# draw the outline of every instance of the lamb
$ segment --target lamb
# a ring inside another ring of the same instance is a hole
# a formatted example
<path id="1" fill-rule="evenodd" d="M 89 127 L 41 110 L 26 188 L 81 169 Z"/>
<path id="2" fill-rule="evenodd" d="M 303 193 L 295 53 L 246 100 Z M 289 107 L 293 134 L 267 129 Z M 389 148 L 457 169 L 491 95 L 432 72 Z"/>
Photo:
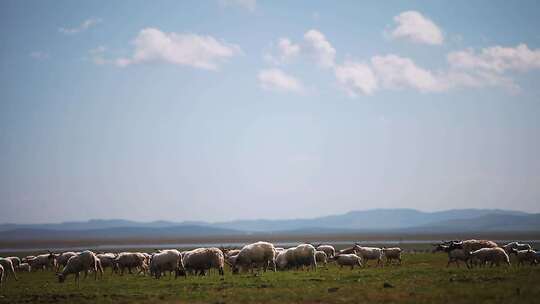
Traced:
<path id="1" fill-rule="evenodd" d="M 104 269 L 108 267 L 110 267 L 112 271 L 111 273 L 112 273 L 116 272 L 117 268 L 117 264 L 115 263 L 115 259 L 117 256 L 116 254 L 112 253 L 102 253 L 96 255 L 99 260 L 101 264 Z"/>
<path id="2" fill-rule="evenodd" d="M 30 272 L 31 270 L 31 266 L 27 263 L 22 263 L 15 269 L 18 271 Z"/>
<path id="3" fill-rule="evenodd" d="M 517 251 L 526 250 L 530 250 L 532 249 L 530 245 L 528 244 L 515 242 L 511 242 L 501 247 L 509 254 L 513 252 L 512 249 L 516 249 Z"/>
<path id="4" fill-rule="evenodd" d="M 172 249 L 168 250 L 163 250 L 156 254 L 152 255 L 150 263 L 150 274 L 154 276 L 156 279 L 160 278 L 163 272 L 167 271 L 171 272 L 175 271 L 175 278 L 177 278 L 180 272 L 184 270 L 184 266 L 181 254 L 178 250 Z"/>
<path id="5" fill-rule="evenodd" d="M 402 249 L 400 248 L 395 247 L 393 248 L 382 248 L 382 250 L 383 254 L 386 259 L 387 264 L 391 264 L 393 260 L 396 260 L 398 263 L 400 266 L 402 261 L 401 258 Z"/>
<path id="6" fill-rule="evenodd" d="M 99 270 L 102 274 L 104 272 L 99 265 L 98 259 L 94 253 L 90 251 L 84 251 L 72 257 L 68 260 L 66 265 L 61 272 L 57 273 L 57 276 L 60 283 L 63 283 L 69 274 L 75 274 L 75 280 L 79 286 L 80 276 L 80 272 L 85 272 L 85 276 L 89 270 L 95 272 L 94 279 L 97 280 L 97 275 Z"/>
<path id="7" fill-rule="evenodd" d="M 316 251 L 315 254 L 316 261 L 318 265 L 323 264 L 325 266 L 326 266 L 328 258 L 327 254 L 323 251 Z"/>
<path id="8" fill-rule="evenodd" d="M 265 271 L 269 265 L 276 271 L 275 258 L 275 249 L 273 244 L 266 242 L 260 242 L 262 241 L 254 243 L 244 246 L 238 254 L 234 264 L 232 265 L 233 273 L 237 273 L 244 269 L 248 269 L 252 270 L 253 265 L 259 266 L 263 266 Z"/>
<path id="9" fill-rule="evenodd" d="M 55 255 L 57 270 L 62 269 L 67 263 L 70 258 L 78 254 L 74 252 L 65 252 L 61 254 L 56 256 Z"/>
<path id="10" fill-rule="evenodd" d="M 536 256 L 537 258 L 536 252 L 530 249 L 526 250 L 518 250 L 514 248 L 510 248 L 510 253 L 512 253 L 516 255 L 516 257 L 518 264 L 516 265 L 520 266 L 524 264 L 524 262 L 528 262 L 531 264 L 529 265 L 534 265 L 536 262 Z"/>
<path id="11" fill-rule="evenodd" d="M 17 282 L 18 279 L 15 272 L 12 261 L 9 259 L 4 258 L 0 258 L 0 265 L 3 266 L 3 272 L 6 279 L 8 274 L 13 276 Z"/>
<path id="12" fill-rule="evenodd" d="M 293 247 L 291 248 L 285 249 L 277 254 L 275 261 L 277 269 L 283 270 L 285 269 L 289 269 L 296 266 L 295 258 L 294 253 L 294 249 L 297 247 Z"/>
<path id="13" fill-rule="evenodd" d="M 146 256 L 141 253 L 135 252 L 134 253 L 130 252 L 122 252 L 114 259 L 115 263 L 120 270 L 120 275 L 123 275 L 126 268 L 128 269 L 128 274 L 132 274 L 132 268 L 138 268 L 140 269 L 139 273 L 145 271 L 147 267 L 146 260 L 147 260 Z"/>
<path id="14" fill-rule="evenodd" d="M 316 247 L 317 251 L 324 251 L 328 258 L 333 258 L 335 255 L 335 249 L 333 246 L 329 245 L 320 245 Z"/>
<path id="15" fill-rule="evenodd" d="M 351 270 L 355 268 L 353 267 L 356 266 L 362 267 L 362 261 L 361 257 L 360 257 L 355 254 L 339 254 L 334 257 L 334 259 L 341 269 L 344 266 L 350 266 Z"/>
<path id="16" fill-rule="evenodd" d="M 450 246 L 443 245 L 441 244 L 437 244 L 433 251 L 434 253 L 439 251 L 446 252 L 448 255 L 448 261 L 447 266 L 448 268 L 453 261 L 456 265 L 458 267 L 460 266 L 459 261 L 463 261 L 468 269 L 469 268 L 470 268 L 468 261 L 469 261 L 469 252 L 468 252 L 463 249 L 451 249 Z"/>
<path id="17" fill-rule="evenodd" d="M 497 247 L 495 248 L 482 248 L 476 251 L 470 252 L 470 257 L 472 261 L 479 261 L 481 266 L 485 265 L 488 262 L 490 262 L 490 268 L 494 265 L 499 266 L 501 262 L 503 262 L 510 266 L 509 255 L 501 248 Z"/>
<path id="18" fill-rule="evenodd" d="M 197 272 L 201 275 L 206 275 L 206 271 L 213 268 L 218 269 L 219 274 L 222 276 L 224 275 L 224 257 L 223 253 L 220 249 L 211 247 L 213 248 L 200 248 L 187 252 L 184 256 L 184 268 L 189 271 Z M 236 263 L 236 259 L 234 259 L 234 266 Z"/>
<path id="19" fill-rule="evenodd" d="M 361 257 L 367 267 L 369 259 L 370 260 L 377 260 L 377 265 L 383 266 L 382 258 L 383 252 L 381 248 L 371 247 L 363 247 L 358 244 L 355 244 L 355 249 L 357 253 L 358 256 Z"/>

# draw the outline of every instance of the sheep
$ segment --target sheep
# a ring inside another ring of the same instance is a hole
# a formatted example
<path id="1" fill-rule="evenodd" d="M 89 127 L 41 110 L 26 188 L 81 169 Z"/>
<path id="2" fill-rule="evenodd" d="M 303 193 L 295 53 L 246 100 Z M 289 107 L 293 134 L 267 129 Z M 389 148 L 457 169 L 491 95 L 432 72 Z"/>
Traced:
<path id="1" fill-rule="evenodd" d="M 316 261 L 319 266 L 321 263 L 325 266 L 326 266 L 328 259 L 328 258 L 327 254 L 323 251 L 316 251 L 315 254 Z"/>
<path id="2" fill-rule="evenodd" d="M 513 253 L 512 249 L 516 249 L 517 251 L 526 250 L 530 250 L 532 249 L 530 245 L 528 244 L 521 243 L 515 242 L 511 242 L 501 247 L 507 252 L 507 254 Z"/>
<path id="3" fill-rule="evenodd" d="M 96 255 L 99 260 L 101 264 L 104 269 L 108 267 L 110 267 L 112 272 L 110 273 L 112 273 L 116 272 L 117 268 L 117 264 L 115 263 L 115 259 L 117 256 L 116 254 L 112 253 L 102 253 Z"/>
<path id="4" fill-rule="evenodd" d="M 357 245 L 352 246 L 354 247 L 349 247 L 341 250 L 336 254 L 356 254 L 357 252 Z"/>
<path id="5" fill-rule="evenodd" d="M 452 241 L 447 244 L 453 249 L 458 248 L 459 248 L 463 249 L 468 252 L 470 252 L 478 250 L 484 248 L 497 248 L 498 246 L 495 242 L 487 240 L 480 240 L 470 239 L 472 240 L 458 241 Z"/>
<path id="6" fill-rule="evenodd" d="M 398 263 L 398 265 L 401 265 L 402 260 L 401 257 L 402 249 L 400 248 L 395 247 L 393 248 L 382 248 L 382 252 L 384 256 L 386 259 L 387 264 L 391 264 L 393 260 L 396 260 Z"/>
<path id="7" fill-rule="evenodd" d="M 213 248 L 200 248 L 187 252 L 184 256 L 184 268 L 188 271 L 197 273 L 197 272 L 201 275 L 205 275 L 207 270 L 214 268 L 218 269 L 219 275 L 224 276 L 224 263 L 225 259 L 223 253 L 220 249 L 211 247 Z M 236 263 L 236 259 L 234 259 L 233 265 L 237 264 Z"/>
<path id="8" fill-rule="evenodd" d="M 121 252 L 114 260 L 115 263 L 120 270 L 120 275 L 123 275 L 126 268 L 128 269 L 128 273 L 132 275 L 132 268 L 140 268 L 139 272 L 145 272 L 147 265 L 147 258 L 144 254 L 136 252 Z"/>
<path id="9" fill-rule="evenodd" d="M 234 264 L 232 266 L 233 273 L 237 273 L 244 269 L 248 269 L 253 270 L 253 265 L 259 266 L 263 266 L 265 271 L 269 265 L 271 266 L 274 271 L 276 271 L 275 258 L 275 249 L 273 244 L 266 242 L 260 242 L 262 241 L 250 244 L 243 247 L 238 254 Z"/>
<path id="10" fill-rule="evenodd" d="M 318 251 L 324 251 L 328 258 L 333 258 L 335 255 L 335 249 L 333 246 L 329 245 L 320 245 L 316 247 L 317 252 Z"/>
<path id="11" fill-rule="evenodd" d="M 451 249 L 450 246 L 439 244 L 434 248 L 433 253 L 440 251 L 445 252 L 448 254 L 448 262 L 446 267 L 449 267 L 452 262 L 454 262 L 458 268 L 460 266 L 459 261 L 463 261 L 468 269 L 469 268 L 470 268 L 468 261 L 469 261 L 469 252 L 468 252 L 463 249 Z"/>
<path id="12" fill-rule="evenodd" d="M 310 244 L 301 244 L 294 248 L 293 251 L 294 254 L 296 267 L 310 266 L 314 270 L 316 270 L 317 266 L 316 256 L 316 251 L 315 247 Z"/>
<path id="13" fill-rule="evenodd" d="M 94 280 L 97 280 L 97 275 L 99 270 L 102 274 L 103 271 L 99 265 L 99 260 L 93 252 L 89 251 L 84 251 L 71 257 L 62 271 L 56 274 L 58 278 L 59 283 L 63 283 L 69 274 L 74 274 L 77 285 L 79 285 L 80 277 L 80 272 L 84 271 L 85 277 L 88 271 L 94 271 Z"/>
<path id="14" fill-rule="evenodd" d="M 33 257 L 27 257 L 26 261 L 32 268 L 36 270 L 40 269 L 45 270 L 54 269 L 55 263 L 55 256 L 53 253 L 49 252 L 48 254 L 43 254 Z"/>
<path id="15" fill-rule="evenodd" d="M 355 248 L 356 254 L 360 257 L 361 257 L 365 264 L 363 265 L 367 266 L 369 260 L 377 260 L 377 265 L 379 265 L 383 268 L 382 256 L 383 252 L 381 248 L 371 247 L 363 247 L 356 243 Z"/>
<path id="16" fill-rule="evenodd" d="M 31 270 L 31 266 L 27 263 L 22 263 L 15 269 L 20 272 L 22 271 L 26 272 L 30 272 Z"/>
<path id="17" fill-rule="evenodd" d="M 0 263 L 0 287 L 2 286 L 4 275 L 4 269 L 2 265 Z"/>
<path id="18" fill-rule="evenodd" d="M 7 257 L 5 258 L 11 260 L 15 269 L 17 269 L 21 263 L 21 259 L 18 257 L 12 256 L 14 257 Z"/>
<path id="19" fill-rule="evenodd" d="M 57 271 L 63 268 L 67 263 L 70 258 L 78 254 L 74 252 L 65 252 L 55 256 Z"/>
<path id="20" fill-rule="evenodd" d="M 184 266 L 181 254 L 178 250 L 172 249 L 168 250 L 163 250 L 158 253 L 152 255 L 150 263 L 150 274 L 154 276 L 157 280 L 160 278 L 163 272 L 167 271 L 171 272 L 175 271 L 175 278 L 177 278 L 180 272 L 184 270 Z"/>
<path id="21" fill-rule="evenodd" d="M 494 265 L 499 266 L 501 262 L 503 262 L 510 266 L 509 255 L 501 248 L 497 247 L 495 248 L 482 248 L 475 251 L 469 253 L 471 260 L 480 262 L 480 266 L 484 265 L 488 262 L 490 262 L 490 268 Z M 472 263 L 471 266 L 472 268 Z"/>
<path id="22" fill-rule="evenodd" d="M 340 267 L 341 270 L 344 266 L 350 266 L 352 271 L 353 268 L 354 270 L 354 266 L 357 266 L 362 267 L 362 261 L 361 257 L 360 257 L 355 254 L 337 254 L 333 258 Z"/>
<path id="23" fill-rule="evenodd" d="M 0 258 L 0 265 L 3 266 L 3 270 L 6 280 L 8 275 L 12 275 L 16 281 L 18 280 L 13 266 L 13 262 L 9 259 L 4 258 Z"/>
<path id="24" fill-rule="evenodd" d="M 530 249 L 526 250 L 518 250 L 514 248 L 510 248 L 510 253 L 516 254 L 516 258 L 518 263 L 517 265 L 519 266 L 523 265 L 525 261 L 530 262 L 530 265 L 534 265 L 536 262 L 536 256 L 537 258 L 536 252 Z"/>

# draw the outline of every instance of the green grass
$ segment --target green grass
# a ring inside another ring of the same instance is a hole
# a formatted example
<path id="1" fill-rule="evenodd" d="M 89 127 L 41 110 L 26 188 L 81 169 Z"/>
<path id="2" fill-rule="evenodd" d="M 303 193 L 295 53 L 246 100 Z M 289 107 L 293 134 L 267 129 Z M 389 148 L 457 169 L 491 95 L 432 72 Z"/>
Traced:
<path id="1" fill-rule="evenodd" d="M 0 303 L 182 303 L 186 302 L 207 303 L 252 303 L 256 302 L 279 303 L 348 303 L 367 302 L 416 303 L 429 302 L 442 303 L 446 302 L 463 303 L 540 303 L 540 267 L 499 267 L 467 270 L 465 267 L 457 268 L 453 266 L 446 268 L 446 254 L 409 254 L 404 256 L 403 266 L 373 267 L 351 270 L 345 268 L 341 270 L 332 264 L 328 269 L 320 268 L 317 272 L 307 271 L 268 272 L 257 276 L 247 274 L 241 275 L 233 275 L 229 272 L 222 278 L 215 274 L 205 277 L 193 277 L 174 279 L 164 278 L 157 280 L 148 277 L 131 275 L 122 276 L 112 275 L 108 269 L 102 280 L 95 281 L 90 277 L 82 281 L 79 288 L 70 276 L 65 284 L 58 284 L 53 272 L 20 273 L 20 280 L 16 282 L 10 277 L 0 290 Z M 384 288 L 384 282 L 393 286 Z"/>

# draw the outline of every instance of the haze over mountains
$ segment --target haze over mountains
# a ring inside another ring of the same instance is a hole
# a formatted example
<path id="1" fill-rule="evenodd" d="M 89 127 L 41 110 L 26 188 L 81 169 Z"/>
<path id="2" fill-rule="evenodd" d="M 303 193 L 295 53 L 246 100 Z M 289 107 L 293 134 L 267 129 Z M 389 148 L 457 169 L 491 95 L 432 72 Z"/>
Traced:
<path id="1" fill-rule="evenodd" d="M 210 223 L 206 222 L 169 222 L 165 221 L 143 222 L 116 219 L 106 220 L 93 220 L 81 222 L 68 222 L 53 224 L 0 224 L 0 238 L 8 240 L 58 239 L 115 238 L 135 237 L 158 238 L 189 236 L 239 235 L 254 233 L 300 233 L 304 234 L 317 233 L 362 232 L 385 232 L 428 233 L 469 232 L 540 231 L 540 214 L 532 214 L 516 211 L 492 209 L 458 209 L 436 212 L 424 212 L 412 209 L 375 209 L 362 211 L 352 211 L 345 214 L 320 217 L 307 219 L 269 220 L 260 219 L 252 220 L 240 220 Z"/>

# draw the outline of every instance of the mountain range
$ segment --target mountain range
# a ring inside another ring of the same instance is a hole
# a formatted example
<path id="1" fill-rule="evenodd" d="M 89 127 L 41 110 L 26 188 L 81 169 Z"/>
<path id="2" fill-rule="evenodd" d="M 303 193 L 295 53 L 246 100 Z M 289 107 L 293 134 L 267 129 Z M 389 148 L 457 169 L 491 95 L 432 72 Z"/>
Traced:
<path id="1" fill-rule="evenodd" d="M 305 219 L 269 220 L 262 219 L 252 220 L 239 220 L 224 222 L 171 222 L 165 221 L 141 222 L 117 219 L 105 220 L 93 220 L 77 222 L 67 222 L 52 224 L 0 224 L 0 239 L 4 240 L 64 239 L 99 239 L 137 237 L 144 238 L 168 238 L 192 236 L 209 236 L 242 235 L 258 233 L 278 233 L 282 234 L 293 233 L 307 234 L 324 233 L 384 232 L 422 233 L 477 232 L 517 232 L 521 231 L 534 232 L 540 231 L 540 214 L 533 214 L 517 211 L 493 209 L 457 209 L 435 212 L 424 212 L 412 209 L 375 209 L 362 211 L 352 211 L 344 214 Z"/>

